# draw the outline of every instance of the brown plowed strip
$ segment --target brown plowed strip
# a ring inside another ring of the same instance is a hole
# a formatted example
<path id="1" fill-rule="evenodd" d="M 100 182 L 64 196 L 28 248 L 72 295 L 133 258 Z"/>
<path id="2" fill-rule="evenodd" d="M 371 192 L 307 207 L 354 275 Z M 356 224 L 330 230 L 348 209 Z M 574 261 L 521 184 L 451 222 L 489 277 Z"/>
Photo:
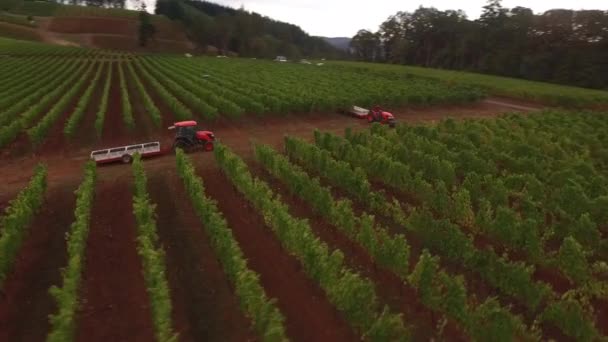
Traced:
<path id="1" fill-rule="evenodd" d="M 157 204 L 157 226 L 159 235 L 166 252 L 168 276 L 170 282 L 173 307 L 173 319 L 176 329 L 180 334 L 180 341 L 241 341 L 256 340 L 255 334 L 251 330 L 251 324 L 239 308 L 238 300 L 212 248 L 199 219 L 192 206 L 179 177 L 174 168 L 150 177 L 148 187 L 152 201 Z"/>
<path id="2" fill-rule="evenodd" d="M 257 176 L 266 181 L 281 197 L 288 206 L 292 215 L 299 218 L 308 219 L 314 234 L 327 244 L 330 249 L 343 251 L 345 258 L 345 263 L 351 268 L 374 282 L 376 291 L 382 304 L 388 304 L 393 311 L 404 313 L 403 322 L 413 325 L 412 336 L 414 340 L 425 341 L 436 339 L 448 339 L 452 341 L 462 341 L 466 340 L 456 323 L 452 322 L 443 330 L 444 336 L 436 336 L 437 332 L 435 328 L 442 314 L 430 311 L 420 302 L 419 296 L 414 289 L 406 285 L 396 274 L 378 266 L 363 247 L 350 239 L 336 228 L 314 212 L 309 204 L 291 194 L 287 188 L 280 181 L 273 177 L 258 164 L 249 166 Z M 411 270 L 416 261 L 410 260 Z"/>
<path id="3" fill-rule="evenodd" d="M 222 175 L 218 169 L 198 169 L 205 183 L 207 194 L 217 200 L 220 209 L 226 217 L 227 221 L 244 253 L 252 270 L 260 274 L 261 282 L 269 297 L 278 299 L 277 305 L 286 318 L 287 335 L 295 341 L 355 341 L 357 337 L 337 310 L 331 305 L 318 285 L 308 278 L 302 270 L 298 261 L 282 248 L 279 242 L 269 228 L 265 226 L 262 218 L 256 210 L 250 207 L 246 201 L 232 186 L 229 180 Z"/>
<path id="4" fill-rule="evenodd" d="M 78 316 L 77 341 L 154 341 L 153 325 L 149 299 L 142 272 L 141 261 L 136 249 L 136 224 L 132 209 L 132 179 L 128 177 L 119 178 L 103 177 L 103 170 L 100 170 L 100 176 L 97 181 L 95 199 L 92 209 L 90 231 L 87 243 L 86 260 L 81 289 L 82 306 Z"/>
<path id="5" fill-rule="evenodd" d="M 46 200 L 41 209 L 28 229 L 30 230 L 18 254 L 13 270 L 5 282 L 3 291 L 0 295 L 0 341 L 44 341 L 50 328 L 48 316 L 57 312 L 55 301 L 48 291 L 52 285 L 61 286 L 61 274 L 60 269 L 67 264 L 65 236 L 74 218 L 73 211 L 75 199 L 73 192 L 77 187 L 76 183 L 72 182 L 59 187 L 49 188 Z"/>

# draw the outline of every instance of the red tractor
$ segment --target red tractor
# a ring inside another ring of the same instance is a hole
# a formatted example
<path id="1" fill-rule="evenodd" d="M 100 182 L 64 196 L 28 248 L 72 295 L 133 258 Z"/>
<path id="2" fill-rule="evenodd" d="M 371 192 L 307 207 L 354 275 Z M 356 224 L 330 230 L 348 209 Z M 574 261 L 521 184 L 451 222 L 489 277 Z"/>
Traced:
<path id="1" fill-rule="evenodd" d="M 396 124 L 396 121 L 392 113 L 384 111 L 378 106 L 377 105 L 367 113 L 367 119 L 369 123 L 378 122 L 382 124 L 388 124 L 390 128 L 394 128 Z"/>
<path id="2" fill-rule="evenodd" d="M 173 145 L 173 149 L 180 148 L 186 151 L 192 151 L 201 148 L 205 151 L 212 151 L 214 147 L 215 135 L 209 131 L 201 131 L 197 130 L 197 121 L 190 121 L 186 121 L 176 122 L 173 126 L 169 127 L 170 130 L 175 129 L 176 133 L 175 139 Z"/>

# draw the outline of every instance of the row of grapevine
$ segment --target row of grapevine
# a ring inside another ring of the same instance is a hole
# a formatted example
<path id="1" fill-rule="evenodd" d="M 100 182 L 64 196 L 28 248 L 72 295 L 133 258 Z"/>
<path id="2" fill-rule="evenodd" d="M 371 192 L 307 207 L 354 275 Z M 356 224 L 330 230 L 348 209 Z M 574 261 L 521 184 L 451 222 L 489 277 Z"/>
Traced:
<path id="1" fill-rule="evenodd" d="M 385 228 L 376 224 L 373 216 L 364 214 L 360 217 L 355 214 L 352 208 L 352 203 L 348 200 L 335 201 L 329 189 L 321 185 L 319 179 L 311 177 L 305 172 L 269 147 L 264 145 L 256 145 L 255 150 L 256 158 L 266 170 L 287 185 L 288 189 L 297 196 L 308 202 L 317 213 L 328 219 L 330 223 L 347 235 L 350 239 L 357 242 L 365 248 L 376 263 L 394 272 L 403 279 L 409 274 L 409 262 L 410 247 L 402 234 L 390 235 Z"/>
<path id="2" fill-rule="evenodd" d="M 64 129 L 64 134 L 69 137 L 73 137 L 76 132 L 77 126 L 82 119 L 89 104 L 92 94 L 96 87 L 105 63 L 104 62 L 100 62 L 97 68 L 97 70 L 93 78 L 80 98 L 77 104 L 75 109 L 70 116 L 65 124 Z"/>
<path id="3" fill-rule="evenodd" d="M 137 66 L 137 70 L 146 80 L 151 86 L 155 90 L 156 94 L 162 98 L 164 103 L 170 108 L 173 114 L 177 119 L 181 120 L 185 120 L 192 119 L 193 116 L 191 110 L 187 107 L 170 93 L 165 86 L 161 83 L 147 71 L 147 69 L 143 67 L 139 61 L 135 62 L 135 64 Z"/>
<path id="4" fill-rule="evenodd" d="M 136 218 L 138 229 L 138 253 L 143 263 L 143 273 L 151 303 L 151 308 L 157 341 L 178 341 L 178 335 L 173 331 L 171 315 L 172 311 L 172 306 L 169 287 L 166 275 L 165 253 L 160 244 L 156 230 L 155 213 L 155 205 L 151 203 L 147 190 L 147 178 L 143 166 L 140 155 L 136 154 L 133 160 L 133 171 L 135 186 L 133 201 L 133 212 Z"/>
<path id="5" fill-rule="evenodd" d="M 408 227 L 412 229 L 420 228 L 424 230 L 423 225 L 433 221 L 444 222 L 438 226 L 442 229 L 437 231 L 438 236 L 443 235 L 445 240 L 448 236 L 453 237 L 453 243 L 459 243 L 448 249 L 444 241 L 441 246 L 448 257 L 459 263 L 463 263 L 477 269 L 480 274 L 488 278 L 491 283 L 507 294 L 513 296 L 524 303 L 533 311 L 552 292 L 546 284 L 532 281 L 533 268 L 523 264 L 510 262 L 499 257 L 492 250 L 478 250 L 471 239 L 458 228 L 458 223 L 469 222 L 473 223 L 473 217 L 468 192 L 462 191 L 462 196 L 457 196 L 455 203 L 444 193 L 434 192 L 431 186 L 420 187 L 424 182 L 419 179 L 403 179 L 408 176 L 407 167 L 359 145 L 352 146 L 346 139 L 331 134 L 315 131 L 315 140 L 318 146 L 328 151 L 336 157 L 352 165 L 358 166 L 370 177 L 379 177 L 385 183 L 397 186 L 401 190 L 405 188 L 414 193 L 438 197 L 422 202 L 427 204 L 410 214 Z M 503 272 L 495 279 L 486 270 L 488 259 L 480 259 L 481 254 L 485 254 L 492 260 L 505 267 L 504 271 L 510 269 L 509 273 Z M 440 202 L 447 204 L 441 206 L 450 208 L 449 212 L 453 214 L 447 217 L 441 215 L 437 221 L 431 211 L 432 207 L 429 203 Z M 507 275 L 518 275 L 519 282 L 515 284 L 512 278 L 506 278 Z M 429 243 L 438 244 L 439 240 L 434 241 L 433 238 L 428 238 Z M 384 170 L 380 172 L 379 165 L 383 166 Z M 425 229 L 428 235 L 432 230 Z M 440 230 L 448 230 L 448 234 Z"/>
<path id="6" fill-rule="evenodd" d="M 374 198 L 367 205 L 372 210 L 382 215 L 389 215 L 396 222 L 406 227 L 420 238 L 423 245 L 444 255 L 450 261 L 458 263 L 473 271 L 495 288 L 499 289 L 503 294 L 517 298 L 534 313 L 545 307 L 538 316 L 544 321 L 549 321 L 558 327 L 569 336 L 600 336 L 593 324 L 593 313 L 588 306 L 572 305 L 572 300 L 568 298 L 568 305 L 561 305 L 566 299 L 559 299 L 545 284 L 532 281 L 533 268 L 519 263 L 510 262 L 497 255 L 491 250 L 477 250 L 469 238 L 462 234 L 458 227 L 448 221 L 434 218 L 428 208 L 416 209 L 408 214 L 394 204 L 388 208 L 373 208 L 383 202 L 376 197 L 385 197 L 375 193 L 371 195 L 359 192 L 354 187 L 354 191 L 338 183 L 340 178 L 353 179 L 357 173 L 360 181 L 371 189 L 363 170 L 354 171 L 348 163 L 334 160 L 329 152 L 297 139 L 288 139 L 285 144 L 290 156 L 324 175 L 331 175 L 330 180 L 358 198 Z M 557 316 L 545 315 L 549 309 L 559 308 L 560 317 L 577 314 L 582 315 L 584 324 L 573 326 L 565 320 L 548 320 Z"/>
<path id="7" fill-rule="evenodd" d="M 290 99 L 284 94 L 280 92 L 274 91 L 265 86 L 257 84 L 254 82 L 244 82 L 239 76 L 229 69 L 219 68 L 216 66 L 205 64 L 205 72 L 211 73 L 205 80 L 205 85 L 213 84 L 216 87 L 232 90 L 263 104 L 268 108 L 270 112 L 277 113 L 288 111 L 290 107 Z M 189 70 L 193 71 L 201 68 L 197 62 L 193 62 L 178 60 L 188 66 Z"/>
<path id="8" fill-rule="evenodd" d="M 100 137 L 102 133 L 105 120 L 105 117 L 108 105 L 108 101 L 113 74 L 113 62 L 109 62 L 106 77 L 102 91 L 102 94 L 99 106 L 96 114 L 96 118 L 94 126 L 98 137 Z"/>
<path id="9" fill-rule="evenodd" d="M 462 276 L 452 277 L 440 268 L 438 257 L 432 257 L 426 250 L 421 256 L 413 272 L 409 274 L 409 248 L 404 236 L 398 234 L 391 237 L 382 227 L 373 228 L 373 218 L 364 214 L 360 219 L 354 214 L 349 201 L 334 202 L 330 190 L 321 186 L 318 179 L 312 179 L 303 171 L 283 157 L 267 147 L 256 147 L 256 154 L 263 165 L 272 173 L 284 181 L 298 196 L 302 197 L 338 228 L 343 229 L 350 238 L 356 240 L 369 252 L 371 257 L 379 264 L 390 269 L 417 290 L 423 303 L 432 310 L 441 312 L 462 324 L 468 334 L 476 338 L 483 336 L 498 336 L 507 341 L 511 340 L 516 336 L 524 337 L 530 334 L 520 318 L 511 314 L 507 309 L 502 308 L 498 302 L 491 298 L 478 307 L 469 307 L 473 301 L 468 296 Z M 488 316 L 480 314 L 488 306 L 492 306 L 495 316 Z M 290 145 L 299 144 L 298 140 L 287 139 Z M 503 325 L 502 331 L 498 334 L 499 325 Z M 354 226 L 360 223 L 360 228 Z M 505 329 L 505 323 L 510 329 Z M 393 268 L 397 264 L 400 268 Z"/>
<path id="10" fill-rule="evenodd" d="M 229 99 L 241 107 L 248 113 L 253 113 L 260 114 L 266 112 L 267 110 L 262 101 L 258 101 L 262 98 L 243 95 L 240 93 L 232 89 L 234 87 L 228 87 L 217 85 L 206 79 L 210 77 L 196 78 L 198 70 L 187 63 L 171 63 L 169 59 L 161 58 L 155 59 L 162 63 L 166 67 L 172 71 L 177 73 L 182 77 L 188 77 L 194 82 L 200 82 L 205 89 L 208 89 L 219 96 Z M 177 61 L 174 58 L 173 61 Z"/>
<path id="11" fill-rule="evenodd" d="M 201 82 L 199 77 L 192 73 L 186 71 L 181 68 L 175 67 L 169 64 L 165 63 L 160 59 L 148 59 L 151 65 L 155 65 L 158 69 L 166 72 L 166 75 L 174 78 L 174 80 L 178 80 L 187 86 L 188 89 L 195 92 L 213 107 L 217 108 L 222 114 L 226 114 L 233 117 L 239 117 L 245 112 L 245 108 L 235 102 L 235 98 L 239 98 L 237 94 L 231 94 L 236 96 L 226 97 L 219 93 L 214 89 L 206 85 L 205 82 Z"/>
<path id="12" fill-rule="evenodd" d="M 38 122 L 36 125 L 28 129 L 27 132 L 30 140 L 34 146 L 40 145 L 46 136 L 48 131 L 61 115 L 67 110 L 69 105 L 80 91 L 93 71 L 95 63 L 91 63 L 88 68 L 72 86 L 52 107 Z"/>
<path id="13" fill-rule="evenodd" d="M 46 167 L 38 164 L 29 183 L 18 195 L 15 199 L 11 200 L 3 215 L 0 218 L 0 290 L 2 289 L 4 281 L 10 272 L 16 256 L 28 231 L 28 226 L 36 213 L 40 208 L 43 202 L 47 184 L 47 171 Z"/>
<path id="14" fill-rule="evenodd" d="M 142 67 L 146 68 L 149 73 L 165 87 L 165 89 L 169 89 L 174 96 L 190 106 L 206 119 L 213 119 L 217 117 L 218 109 L 207 103 L 206 100 L 202 99 L 196 94 L 195 94 L 188 88 L 181 85 L 182 80 L 176 80 L 169 77 L 150 64 L 147 59 L 142 59 L 141 62 Z"/>
<path id="15" fill-rule="evenodd" d="M 39 116 L 43 110 L 55 102 L 58 97 L 65 92 L 68 87 L 77 79 L 80 71 L 86 67 L 87 63 L 75 63 L 68 69 L 62 71 L 61 77 L 58 77 L 55 82 L 48 83 L 48 86 L 41 88 L 15 106 L 23 106 L 23 110 L 16 113 L 21 113 L 21 116 L 17 118 L 13 117 L 11 123 L 1 128 L 0 129 L 0 147 L 4 146 L 11 142 Z"/>
<path id="16" fill-rule="evenodd" d="M 161 125 L 161 113 L 152 100 L 136 72 L 134 70 L 132 63 L 126 63 L 129 76 L 133 81 L 140 94 L 145 109 L 152 120 L 152 121 L 157 128 Z"/>
<path id="17" fill-rule="evenodd" d="M 449 219 L 462 227 L 469 233 L 477 235 L 484 233 L 499 242 L 503 246 L 523 251 L 537 259 L 543 254 L 541 238 L 538 230 L 539 222 L 531 219 L 521 224 L 513 224 L 516 220 L 514 212 L 505 206 L 497 207 L 496 216 L 488 215 L 489 203 L 480 188 L 485 188 L 488 193 L 493 194 L 489 174 L 481 180 L 470 172 L 464 176 L 465 183 L 476 181 L 475 188 L 455 186 L 460 169 L 452 162 L 430 152 L 418 152 L 411 142 L 407 147 L 387 141 L 383 138 L 366 133 L 347 134 L 346 137 L 352 145 L 343 153 L 351 153 L 371 158 L 361 162 L 384 167 L 384 172 L 380 174 L 377 167 L 370 166 L 374 171 L 368 171 L 369 176 L 373 175 L 382 182 L 407 194 L 421 203 L 432 208 L 437 216 Z M 473 206 L 481 202 L 476 216 Z M 506 198 L 506 191 L 501 193 Z"/>
<path id="18" fill-rule="evenodd" d="M 121 98 L 122 110 L 123 120 L 126 125 L 129 129 L 133 129 L 135 124 L 133 116 L 131 104 L 129 98 L 129 94 L 123 69 L 123 61 L 118 62 L 118 75 L 120 84 Z"/>
<path id="19" fill-rule="evenodd" d="M 419 129 L 400 126 L 396 133 L 381 129 L 372 129 L 373 136 L 365 133 L 353 134 L 349 139 L 352 143 L 364 145 L 380 154 L 384 153 L 409 166 L 411 172 L 421 172 L 425 175 L 434 174 L 430 161 L 440 159 L 452 166 L 462 181 L 458 189 L 466 189 L 471 195 L 472 204 L 476 208 L 475 227 L 470 233 L 488 235 L 507 248 L 525 252 L 531 262 L 540 266 L 557 268 L 576 285 L 586 287 L 595 295 L 606 296 L 608 292 L 594 280 L 589 267 L 572 267 L 572 263 L 561 262 L 560 251 L 547 250 L 549 239 L 560 240 L 559 246 L 565 247 L 567 235 L 572 235 L 578 242 L 587 246 L 589 257 L 599 250 L 602 245 L 598 222 L 602 222 L 603 215 L 599 209 L 606 200 L 606 182 L 600 174 L 588 165 L 582 168 L 580 157 L 575 157 L 574 166 L 569 161 L 576 152 L 568 154 L 547 145 L 554 145 L 561 140 L 551 132 L 545 120 L 542 127 L 528 133 L 522 133 L 522 128 L 531 125 L 535 119 L 510 118 L 517 126 L 504 127 L 483 122 L 473 122 L 462 125 L 447 121 L 436 128 Z M 582 252 L 577 252 L 577 264 L 584 265 L 587 259 Z M 436 178 L 433 186 L 437 192 L 447 193 Z M 581 121 L 593 120 L 596 126 L 603 124 L 590 115 Z M 547 215 L 551 216 L 552 225 L 547 226 L 545 222 Z M 554 189 L 561 189 L 556 196 L 552 194 Z M 575 174 L 584 172 L 587 177 L 580 177 Z M 592 133 L 595 127 L 588 127 L 587 132 Z M 574 180 L 583 186 L 572 186 Z M 487 140 L 484 144 L 477 143 L 480 139 Z M 502 174 L 498 175 L 498 167 L 503 169 Z M 571 253 L 581 248 L 570 248 Z M 526 167 L 516 166 L 524 162 Z M 565 132 L 558 137 L 563 137 L 569 132 Z M 571 205 L 575 197 L 576 206 Z M 565 182 L 563 187 L 555 187 Z M 492 135 L 486 136 L 491 129 Z M 531 157 L 535 163 L 530 164 Z"/>
<path id="20" fill-rule="evenodd" d="M 30 107 L 38 102 L 40 98 L 59 87 L 61 87 L 69 77 L 73 76 L 72 72 L 77 69 L 80 64 L 78 63 L 71 63 L 65 60 L 65 62 L 52 71 L 47 76 L 37 79 L 40 81 L 35 83 L 35 88 L 29 89 L 30 92 L 13 102 L 9 103 L 0 113 L 0 124 L 5 124 L 14 119 L 18 115 L 22 113 Z"/>
<path id="21" fill-rule="evenodd" d="M 39 59 L 32 61 L 26 60 L 22 62 L 21 68 L 13 66 L 5 71 L 0 71 L 2 73 L 3 83 L 0 91 L 2 94 L 2 98 L 0 101 L 0 108 L 7 108 L 11 105 L 17 102 L 34 91 L 44 83 L 43 78 L 39 77 L 41 72 L 56 69 L 68 62 L 60 58 L 46 57 L 48 58 Z"/>
<path id="22" fill-rule="evenodd" d="M 268 298 L 260 282 L 258 275 L 249 269 L 244 255 L 222 215 L 219 211 L 215 202 L 206 196 L 202 179 L 196 176 L 196 172 L 192 163 L 182 150 L 178 150 L 176 155 L 177 169 L 180 177 L 183 181 L 195 210 L 200 219 L 202 224 L 210 238 L 214 250 L 220 261 L 227 276 L 234 287 L 242 308 L 252 321 L 256 332 L 261 336 L 263 341 L 283 341 L 287 339 L 285 333 L 284 318 L 276 306 L 275 300 Z"/>
<path id="23" fill-rule="evenodd" d="M 345 316 L 346 320 L 366 338 L 370 340 L 402 340 L 408 338 L 408 331 L 404 326 L 400 315 L 391 314 L 386 307 L 381 311 L 373 285 L 369 280 L 353 272 L 343 265 L 343 254 L 339 251 L 330 252 L 328 246 L 314 236 L 306 221 L 293 218 L 285 205 L 273 192 L 266 183 L 252 176 L 249 172 L 245 163 L 223 145 L 218 145 L 215 150 L 216 159 L 222 170 L 237 188 L 261 213 L 267 223 L 286 250 L 300 261 L 304 270 L 325 292 L 329 300 Z"/>
<path id="24" fill-rule="evenodd" d="M 0 37 L 0 51 L 7 55 L 24 56 L 59 56 L 84 57 L 103 53 L 103 50 L 92 49 L 88 49 L 77 47 L 71 47 L 47 44 L 35 42 Z"/>
<path id="25" fill-rule="evenodd" d="M 96 176 L 96 166 L 94 162 L 88 162 L 85 167 L 83 180 L 76 192 L 76 206 L 74 211 L 75 219 L 67 236 L 67 255 L 68 263 L 62 271 L 62 287 L 52 286 L 50 292 L 56 301 L 57 312 L 50 316 L 51 327 L 46 340 L 52 342 L 73 341 L 76 324 L 76 315 L 78 308 L 79 289 L 85 260 L 87 240 L 89 229 L 91 208 L 94 196 Z"/>

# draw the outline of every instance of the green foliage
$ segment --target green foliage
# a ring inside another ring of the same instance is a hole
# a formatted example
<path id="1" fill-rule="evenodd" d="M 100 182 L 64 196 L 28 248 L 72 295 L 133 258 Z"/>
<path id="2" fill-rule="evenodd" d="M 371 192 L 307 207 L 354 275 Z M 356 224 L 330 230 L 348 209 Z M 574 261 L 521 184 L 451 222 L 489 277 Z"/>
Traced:
<path id="1" fill-rule="evenodd" d="M 342 253 L 338 250 L 331 252 L 325 243 L 316 238 L 305 220 L 299 220 L 292 217 L 287 207 L 273 192 L 265 182 L 253 177 L 249 172 L 245 163 L 222 144 L 216 146 L 215 153 L 216 159 L 223 171 L 236 187 L 260 212 L 267 224 L 277 236 L 284 248 L 298 259 L 302 265 L 303 269 L 326 293 L 329 301 L 333 303 L 351 325 L 362 332 L 364 336 L 371 333 L 391 336 L 391 340 L 407 338 L 408 332 L 402 323 L 397 325 L 393 324 L 401 315 L 382 315 L 372 283 L 367 279 L 361 277 L 344 266 Z"/>
<path id="2" fill-rule="evenodd" d="M 390 235 L 386 229 L 376 224 L 373 217 L 364 213 L 362 216 L 357 216 L 352 209 L 350 201 L 346 200 L 335 201 L 329 188 L 322 186 L 317 178 L 311 178 L 307 173 L 271 148 L 263 145 L 256 145 L 255 150 L 256 158 L 268 171 L 283 182 L 293 194 L 299 197 L 309 204 L 318 213 L 327 218 L 329 222 L 353 240 L 357 242 L 365 248 L 373 260 L 380 265 L 387 268 L 403 278 L 407 275 L 410 248 L 402 234 Z"/>
<path id="3" fill-rule="evenodd" d="M 36 23 L 31 21 L 27 19 L 28 18 L 23 16 L 9 15 L 0 13 L 0 22 L 6 22 L 12 24 L 24 26 L 29 27 L 37 27 Z"/>
<path id="4" fill-rule="evenodd" d="M 155 204 L 151 203 L 147 190 L 147 179 L 140 155 L 136 154 L 133 159 L 134 190 L 133 203 L 133 211 L 138 225 L 138 253 L 141 258 L 143 266 L 143 273 L 151 303 L 151 308 L 157 341 L 178 341 L 178 335 L 173 331 L 172 322 L 172 306 L 169 286 L 166 275 L 165 253 L 158 240 L 155 217 Z"/>
<path id="5" fill-rule="evenodd" d="M 16 198 L 10 201 L 2 216 L 0 216 L 0 290 L 2 289 L 4 281 L 7 277 L 15 261 L 15 258 L 24 239 L 27 235 L 28 230 L 28 226 L 44 201 L 44 196 L 47 184 L 47 170 L 45 166 L 41 164 L 36 167 L 28 185 L 18 194 Z"/>
<path id="6" fill-rule="evenodd" d="M 161 84 L 159 76 L 155 73 L 154 76 L 145 68 L 142 65 L 138 60 L 135 64 L 137 67 L 137 71 L 143 76 L 165 103 L 171 110 L 178 120 L 185 120 L 192 119 L 192 113 L 190 109 L 172 95 L 163 84 Z"/>
<path id="7" fill-rule="evenodd" d="M 77 126 L 82 119 L 84 115 L 91 98 L 92 94 L 96 87 L 105 63 L 99 62 L 99 65 L 95 74 L 92 80 L 80 98 L 73 113 L 70 116 L 64 127 L 64 134 L 69 137 L 73 137 L 76 132 Z"/>
<path id="8" fill-rule="evenodd" d="M 40 120 L 36 125 L 28 129 L 27 133 L 30 140 L 35 147 L 39 146 L 43 141 L 52 126 L 64 112 L 79 92 L 89 77 L 93 69 L 95 63 L 90 63 L 86 70 L 79 78 L 52 107 Z M 29 121 L 27 117 L 23 119 Z"/>
<path id="9" fill-rule="evenodd" d="M 118 71 L 120 83 L 121 99 L 123 121 L 129 129 L 133 129 L 135 124 L 132 111 L 132 107 L 130 102 L 128 89 L 125 76 L 123 70 L 123 61 L 118 61 Z M 130 62 L 124 62 L 125 64 Z"/>
<path id="10" fill-rule="evenodd" d="M 97 111 L 95 123 L 95 129 L 99 138 L 102 133 L 107 109 L 108 105 L 109 92 L 112 81 L 113 67 L 112 69 L 113 62 L 109 62 L 108 64 L 107 76 L 103 87 L 102 94 L 99 106 Z"/>
<path id="11" fill-rule="evenodd" d="M 210 239 L 215 252 L 223 266 L 224 270 L 234 287 L 243 309 L 253 322 L 254 328 L 264 341 L 283 341 L 287 340 L 285 333 L 284 318 L 276 306 L 276 300 L 268 298 L 259 280 L 259 276 L 248 268 L 246 259 L 225 220 L 217 207 L 216 202 L 206 196 L 203 182 L 197 175 L 192 163 L 182 150 L 177 150 L 176 155 L 177 169 L 189 194 L 195 209 Z"/>
<path id="12" fill-rule="evenodd" d="M 585 283 L 590 278 L 590 267 L 582 247 L 573 237 L 566 237 L 563 241 L 558 254 L 557 260 L 560 268 L 567 277 L 577 284 Z"/>
<path id="13" fill-rule="evenodd" d="M 73 86 L 73 82 L 75 82 L 80 75 L 78 75 L 86 65 L 86 63 L 66 63 L 57 70 L 60 76 L 52 75 L 54 77 L 49 78 L 47 83 L 6 110 L 0 113 L 0 120 L 5 126 L 0 129 L 0 146 L 4 146 L 13 141 L 23 129 L 27 128 L 42 112 L 56 101 L 56 99 L 66 92 L 68 88 Z"/>
<path id="14" fill-rule="evenodd" d="M 471 335 L 475 340 L 482 341 L 494 340 L 507 342 L 516 340 L 518 336 L 526 336 L 525 327 L 522 322 L 520 317 L 512 315 L 508 310 L 500 306 L 496 298 L 488 298 L 485 302 L 478 306 L 472 314 L 470 323 Z M 539 340 L 538 335 L 532 339 Z"/>
<path id="15" fill-rule="evenodd" d="M 47 337 L 47 341 L 54 342 L 73 341 L 76 325 L 76 316 L 79 304 L 78 299 L 82 273 L 85 262 L 86 244 L 89 230 L 91 207 L 93 202 L 96 176 L 96 164 L 90 160 L 86 165 L 84 179 L 76 192 L 75 219 L 67 236 L 67 255 L 68 263 L 62 271 L 62 287 L 52 286 L 49 291 L 55 300 L 58 311 L 50 316 L 50 330 Z"/>
<path id="16" fill-rule="evenodd" d="M 126 63 L 129 76 L 134 82 L 138 90 L 143 101 L 143 105 L 155 126 L 158 127 L 160 126 L 162 121 L 161 114 L 159 110 L 154 103 L 151 98 L 133 67 L 131 63 Z"/>
<path id="17" fill-rule="evenodd" d="M 597 339 L 599 335 L 593 324 L 594 320 L 593 315 L 582 307 L 581 303 L 567 292 L 561 299 L 549 304 L 541 316 L 541 320 L 549 322 L 557 326 L 569 336 L 579 341 L 593 341 Z"/>

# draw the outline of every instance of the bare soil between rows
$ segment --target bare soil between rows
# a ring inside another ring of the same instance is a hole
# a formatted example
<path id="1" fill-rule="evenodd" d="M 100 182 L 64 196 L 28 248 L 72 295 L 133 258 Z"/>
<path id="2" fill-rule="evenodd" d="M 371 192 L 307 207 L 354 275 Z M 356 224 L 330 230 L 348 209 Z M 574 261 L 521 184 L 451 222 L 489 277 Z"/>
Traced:
<path id="1" fill-rule="evenodd" d="M 299 262 L 285 251 L 272 231 L 265 225 L 261 216 L 232 186 L 229 180 L 217 169 L 200 169 L 199 175 L 205 182 L 207 194 L 217 200 L 219 208 L 223 213 L 248 261 L 249 267 L 260 275 L 260 280 L 268 296 L 277 299 L 277 305 L 285 317 L 288 337 L 296 341 L 352 341 L 358 338 L 341 315 L 330 303 L 319 286 L 304 273 Z"/>
<path id="2" fill-rule="evenodd" d="M 77 188 L 77 183 L 65 184 L 60 188 L 49 189 L 44 202 L 42 208 L 28 228 L 28 232 L 18 253 L 13 268 L 5 282 L 4 287 L 0 293 L 0 341 L 42 341 L 46 339 L 50 326 L 48 316 L 57 312 L 54 298 L 49 294 L 49 288 L 54 285 L 61 286 L 61 274 L 60 269 L 67 264 L 66 243 L 64 238 L 74 218 L 73 212 L 75 197 L 72 192 Z"/>
<path id="3" fill-rule="evenodd" d="M 173 307 L 173 321 L 181 341 L 254 341 L 256 336 L 251 330 L 251 322 L 244 315 L 240 308 L 233 288 L 226 277 L 201 223 L 180 180 L 173 167 L 149 178 L 148 187 L 152 202 L 157 205 L 157 230 L 166 254 L 167 274 L 169 280 Z"/>
<path id="4" fill-rule="evenodd" d="M 86 256 L 80 296 L 82 303 L 78 317 L 76 341 L 149 341 L 154 339 L 154 332 L 150 302 L 143 277 L 141 260 L 137 252 L 137 228 L 132 209 L 132 179 L 128 177 L 114 179 L 101 176 L 97 179 L 95 199 L 92 208 L 89 233 L 86 249 Z"/>

